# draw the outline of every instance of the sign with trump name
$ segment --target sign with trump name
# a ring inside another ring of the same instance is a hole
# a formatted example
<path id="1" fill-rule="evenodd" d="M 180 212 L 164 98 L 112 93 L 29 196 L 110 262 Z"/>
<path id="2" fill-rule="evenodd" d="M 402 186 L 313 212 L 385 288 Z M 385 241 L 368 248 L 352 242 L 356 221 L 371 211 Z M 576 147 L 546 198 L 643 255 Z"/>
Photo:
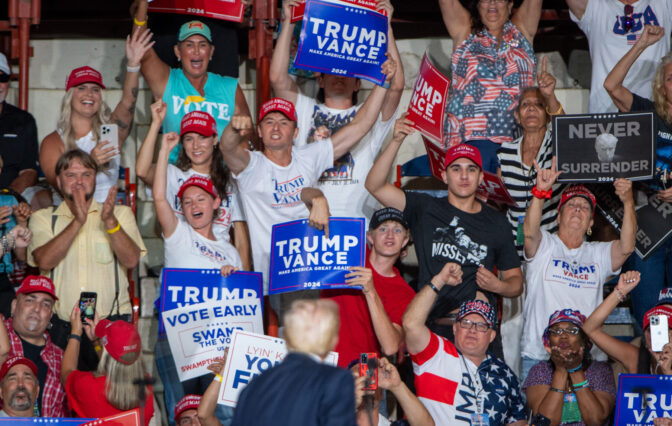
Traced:
<path id="1" fill-rule="evenodd" d="M 422 63 L 416 80 L 408 109 L 407 119 L 413 122 L 413 127 L 429 138 L 436 140 L 442 140 L 445 103 L 447 98 L 450 85 L 450 80 L 445 77 L 430 61 L 426 52 L 423 57 Z"/>
<path id="2" fill-rule="evenodd" d="M 562 171 L 557 180 L 559 182 L 611 182 L 618 178 L 627 178 L 633 180 L 649 179 L 653 177 L 655 148 L 653 113 L 620 113 L 581 115 L 553 115 L 554 143 L 558 171 Z"/>
<path id="3" fill-rule="evenodd" d="M 662 375 L 650 375 L 620 374 L 618 380 L 618 387 L 616 405 L 614 416 L 614 426 L 629 425 L 645 426 L 654 425 L 654 419 L 661 418 L 672 419 L 672 376 Z"/>
<path id="4" fill-rule="evenodd" d="M 219 404 L 235 407 L 240 393 L 253 378 L 280 363 L 284 359 L 288 352 L 285 341 L 279 338 L 258 334 L 251 333 L 246 331 L 236 330 L 233 335 L 224 370 L 221 374 L 223 378 L 218 399 Z M 331 351 L 324 360 L 325 364 L 336 366 L 338 359 L 338 353 Z"/>
<path id="5" fill-rule="evenodd" d="M 379 85 L 384 85 L 386 76 L 381 72 L 381 65 L 386 61 L 388 22 L 384 15 L 368 9 L 320 0 L 314 0 L 307 3 L 294 67 L 330 74 L 365 79 Z"/>
<path id="6" fill-rule="evenodd" d="M 378 6 L 377 0 L 330 0 L 334 3 L 338 3 L 356 6 L 376 11 Z M 291 22 L 294 23 L 302 20 L 304 15 L 305 10 L 306 2 L 299 3 L 299 5 L 292 7 Z M 386 16 L 387 16 L 385 11 L 382 10 L 379 12 Z"/>
<path id="7" fill-rule="evenodd" d="M 353 288 L 346 284 L 345 276 L 353 266 L 365 266 L 364 218 L 345 218 L 331 217 L 329 221 L 329 237 L 324 232 L 311 227 L 306 219 L 273 225 L 272 231 L 269 280 L 269 294 L 273 294 L 308 289 L 341 288 Z"/>

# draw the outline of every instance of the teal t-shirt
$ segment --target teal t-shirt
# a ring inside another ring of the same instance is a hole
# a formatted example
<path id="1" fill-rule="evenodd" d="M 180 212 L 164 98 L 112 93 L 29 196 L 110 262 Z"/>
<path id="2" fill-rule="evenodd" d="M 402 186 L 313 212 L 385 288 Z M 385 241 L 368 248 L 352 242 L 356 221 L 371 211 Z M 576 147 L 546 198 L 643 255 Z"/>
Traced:
<path id="1" fill-rule="evenodd" d="M 213 116 L 217 125 L 218 136 L 220 137 L 224 129 L 228 124 L 235 111 L 235 96 L 238 83 L 238 79 L 209 72 L 204 89 L 205 96 L 201 96 L 185 76 L 181 68 L 172 68 L 169 77 L 163 96 L 163 100 L 166 104 L 168 109 L 163 125 L 163 132 L 165 133 L 173 131 L 179 133 L 181 120 L 184 115 L 192 111 L 204 111 Z M 181 145 L 178 145 L 171 153 L 169 161 L 172 165 L 176 162 Z"/>

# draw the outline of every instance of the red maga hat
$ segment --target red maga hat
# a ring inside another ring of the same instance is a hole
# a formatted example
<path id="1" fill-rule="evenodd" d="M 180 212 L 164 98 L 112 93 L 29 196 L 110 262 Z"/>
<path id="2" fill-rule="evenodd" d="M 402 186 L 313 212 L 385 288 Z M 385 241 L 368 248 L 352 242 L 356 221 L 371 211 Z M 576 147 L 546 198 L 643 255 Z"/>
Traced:
<path id="1" fill-rule="evenodd" d="M 50 278 L 42 276 L 28 275 L 23 281 L 20 287 L 16 292 L 18 294 L 28 294 L 37 292 L 41 292 L 46 293 L 53 297 L 55 301 L 59 299 L 58 298 L 55 293 L 55 286 L 53 282 Z"/>
<path id="2" fill-rule="evenodd" d="M 139 357 L 141 350 L 141 340 L 137 331 L 133 325 L 123 320 L 111 321 L 103 318 L 98 324 L 95 329 L 95 335 L 100 338 L 105 348 L 112 358 L 124 364 L 129 365 L 133 364 Z"/>
<path id="3" fill-rule="evenodd" d="M 84 66 L 72 70 L 66 81 L 66 91 L 73 87 L 86 83 L 94 83 L 105 89 L 103 82 L 101 73 L 93 68 L 88 66 Z"/>
<path id="4" fill-rule="evenodd" d="M 17 365 L 21 364 L 26 366 L 30 369 L 37 378 L 38 373 L 36 365 L 29 359 L 24 357 L 18 356 L 10 358 L 5 361 L 0 368 L 0 381 L 2 381 L 11 368 Z"/>
<path id="5" fill-rule="evenodd" d="M 460 158 L 466 158 L 474 162 L 478 167 L 482 169 L 482 161 L 481 156 L 479 150 L 471 145 L 465 144 L 463 143 L 452 147 L 447 151 L 445 156 L 444 167 L 447 168 L 451 163 Z"/>
<path id="6" fill-rule="evenodd" d="M 210 114 L 200 111 L 193 111 L 183 116 L 181 121 L 180 136 L 190 132 L 194 132 L 207 137 L 214 135 L 217 135 L 216 121 Z"/>
<path id="7" fill-rule="evenodd" d="M 210 194 L 214 198 L 218 197 L 218 194 L 213 182 L 210 178 L 205 177 L 196 175 L 193 175 L 182 184 L 178 192 L 177 197 L 181 200 L 183 195 L 187 188 L 192 186 L 196 186 L 204 190 Z"/>
<path id="8" fill-rule="evenodd" d="M 180 415 L 185 411 L 192 409 L 197 409 L 199 405 L 201 400 L 201 396 L 192 394 L 188 394 L 178 401 L 178 402 L 174 409 L 174 419 L 177 421 Z"/>
<path id="9" fill-rule="evenodd" d="M 297 122 L 297 117 L 295 109 L 294 104 L 284 99 L 278 98 L 274 98 L 267 101 L 261 106 L 259 114 L 259 122 L 261 122 L 266 115 L 271 112 L 279 112 L 283 114 L 288 118 L 293 121 Z"/>

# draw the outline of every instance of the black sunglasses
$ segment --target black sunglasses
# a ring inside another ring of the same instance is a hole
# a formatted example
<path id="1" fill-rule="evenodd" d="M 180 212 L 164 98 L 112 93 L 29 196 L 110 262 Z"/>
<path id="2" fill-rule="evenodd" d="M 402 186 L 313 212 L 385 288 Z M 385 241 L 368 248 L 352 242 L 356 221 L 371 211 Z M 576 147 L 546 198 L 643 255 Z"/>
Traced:
<path id="1" fill-rule="evenodd" d="M 0 73 L 0 83 L 5 83 L 9 81 L 10 79 L 10 74 Z"/>
<path id="2" fill-rule="evenodd" d="M 623 20 L 623 25 L 625 32 L 626 33 L 630 32 L 633 28 L 634 22 L 633 16 L 634 8 L 632 5 L 625 5 L 624 8 L 624 14 L 625 16 Z"/>

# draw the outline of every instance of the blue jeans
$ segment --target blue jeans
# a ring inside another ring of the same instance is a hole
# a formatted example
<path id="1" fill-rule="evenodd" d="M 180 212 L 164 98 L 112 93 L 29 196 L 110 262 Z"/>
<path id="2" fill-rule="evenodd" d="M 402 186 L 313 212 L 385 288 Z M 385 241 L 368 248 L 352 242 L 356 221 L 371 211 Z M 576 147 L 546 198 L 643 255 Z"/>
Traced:
<path id="1" fill-rule="evenodd" d="M 672 239 L 670 239 L 662 245 L 644 262 L 636 253 L 632 253 L 623 266 L 622 271 L 636 270 L 641 273 L 641 281 L 630 293 L 632 304 L 632 308 L 636 323 L 634 326 L 636 334 L 641 336 L 642 330 L 643 315 L 657 303 L 660 291 L 664 288 L 672 285 Z"/>
<path id="2" fill-rule="evenodd" d="M 522 367 L 520 379 L 520 385 L 522 389 L 522 387 L 526 378 L 528 375 L 531 368 L 542 360 L 531 358 L 523 355 L 522 357 L 521 355 L 522 363 Z"/>
<path id="3" fill-rule="evenodd" d="M 489 140 L 471 140 L 463 142 L 478 149 L 481 156 L 483 166 L 483 170 L 491 173 L 496 174 L 497 170 L 499 167 L 499 161 L 497 156 L 497 152 L 500 146 L 500 144 L 492 142 Z"/>
<path id="4" fill-rule="evenodd" d="M 202 395 L 211 381 L 211 376 L 207 375 L 181 382 L 177 373 L 177 369 L 173 359 L 169 344 L 165 337 L 159 337 L 155 348 L 156 362 L 158 372 L 164 387 L 164 398 L 170 426 L 175 426 L 174 409 L 178 401 L 187 394 L 195 394 Z M 233 417 L 233 408 L 218 404 L 214 414 L 219 419 L 223 426 L 227 426 L 231 424 Z"/>

